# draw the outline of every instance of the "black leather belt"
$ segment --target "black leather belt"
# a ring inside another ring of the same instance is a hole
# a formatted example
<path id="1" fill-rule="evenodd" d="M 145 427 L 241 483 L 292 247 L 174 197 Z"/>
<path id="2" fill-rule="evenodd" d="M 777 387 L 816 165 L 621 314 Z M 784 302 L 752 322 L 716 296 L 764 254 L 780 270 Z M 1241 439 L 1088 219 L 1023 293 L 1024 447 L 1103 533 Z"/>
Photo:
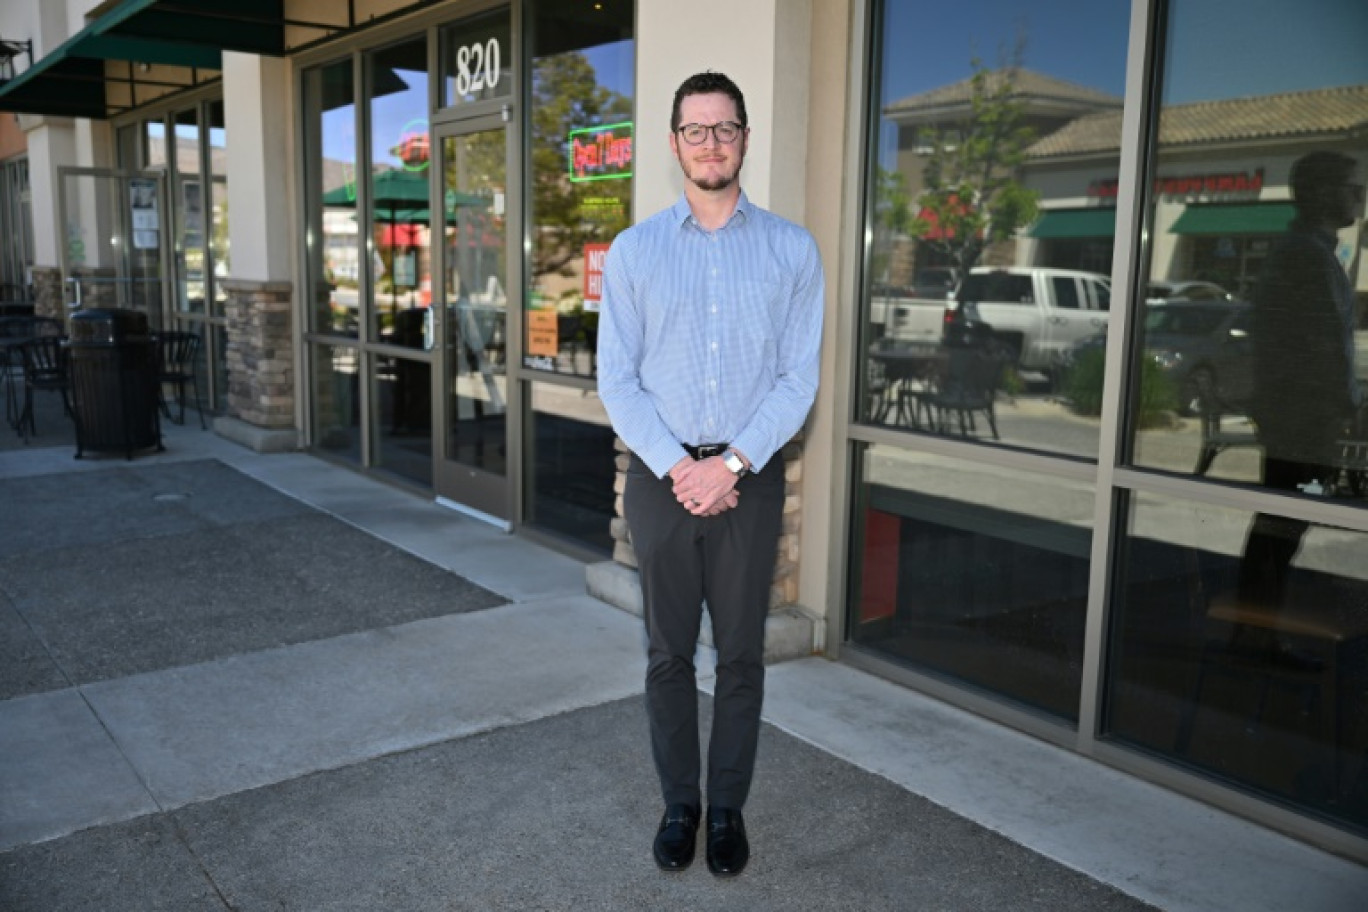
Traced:
<path id="1" fill-rule="evenodd" d="M 695 460 L 699 460 L 723 454 L 727 451 L 731 444 L 710 444 L 695 446 L 684 444 L 683 446 L 687 453 Z"/>

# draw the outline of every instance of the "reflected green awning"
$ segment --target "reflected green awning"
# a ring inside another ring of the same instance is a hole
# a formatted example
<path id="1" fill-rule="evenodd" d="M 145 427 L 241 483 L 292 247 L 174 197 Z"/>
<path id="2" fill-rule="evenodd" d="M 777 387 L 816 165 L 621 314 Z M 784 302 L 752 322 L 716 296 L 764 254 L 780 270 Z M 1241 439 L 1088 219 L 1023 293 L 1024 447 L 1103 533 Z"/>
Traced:
<path id="1" fill-rule="evenodd" d="M 1177 234 L 1200 235 L 1259 234 L 1275 235 L 1284 233 L 1295 216 L 1295 209 L 1291 203 L 1263 203 L 1236 205 L 1206 205 L 1188 206 L 1168 231 Z"/>
<path id="2" fill-rule="evenodd" d="M 193 84 L 196 79 L 158 83 L 136 64 L 176 67 L 184 71 L 221 70 L 223 49 L 277 57 L 285 53 L 283 0 L 121 0 L 23 73 L 0 84 L 0 110 L 57 116 L 106 118 L 135 104 L 110 104 L 105 84 L 119 81 L 135 87 L 128 97 L 136 99 L 138 85 L 162 88 Z M 104 64 L 108 61 L 127 61 L 118 75 L 111 75 Z"/>
<path id="3" fill-rule="evenodd" d="M 1061 238 L 1114 237 L 1116 210 L 1111 208 L 1100 209 L 1060 210 L 1044 211 L 1030 231 L 1031 236 L 1044 239 Z"/>

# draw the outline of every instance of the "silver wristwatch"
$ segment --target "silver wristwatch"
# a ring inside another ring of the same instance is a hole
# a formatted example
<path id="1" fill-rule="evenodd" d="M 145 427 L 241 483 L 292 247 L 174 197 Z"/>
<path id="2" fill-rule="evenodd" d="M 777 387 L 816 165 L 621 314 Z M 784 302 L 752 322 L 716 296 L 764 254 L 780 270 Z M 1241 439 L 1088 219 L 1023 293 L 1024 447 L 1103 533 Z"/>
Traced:
<path id="1" fill-rule="evenodd" d="M 746 476 L 750 470 L 740 456 L 733 450 L 729 449 L 723 455 L 723 461 L 726 468 L 734 474 L 739 479 Z"/>

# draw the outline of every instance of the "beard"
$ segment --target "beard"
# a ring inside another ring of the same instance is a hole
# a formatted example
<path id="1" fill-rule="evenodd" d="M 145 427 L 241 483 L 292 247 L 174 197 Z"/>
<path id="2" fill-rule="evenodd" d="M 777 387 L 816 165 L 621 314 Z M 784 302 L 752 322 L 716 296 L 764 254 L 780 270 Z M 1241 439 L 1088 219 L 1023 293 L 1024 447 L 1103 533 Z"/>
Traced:
<path id="1" fill-rule="evenodd" d="M 743 161 L 738 161 L 735 168 L 729 173 L 718 173 L 704 174 L 702 165 L 696 175 L 689 162 L 688 164 L 681 155 L 678 160 L 685 177 L 699 189 L 712 192 L 723 190 L 731 186 L 737 182 Z"/>

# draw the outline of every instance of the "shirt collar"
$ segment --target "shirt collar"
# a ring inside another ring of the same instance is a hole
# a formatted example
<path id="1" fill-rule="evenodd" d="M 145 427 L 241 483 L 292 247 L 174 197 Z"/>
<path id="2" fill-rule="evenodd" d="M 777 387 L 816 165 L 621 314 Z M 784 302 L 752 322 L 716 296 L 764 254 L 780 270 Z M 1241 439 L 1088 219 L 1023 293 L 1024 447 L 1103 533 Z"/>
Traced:
<path id="1" fill-rule="evenodd" d="M 681 226 L 694 223 L 692 212 L 685 195 L 681 194 L 675 204 L 671 207 L 672 219 Z M 727 223 L 728 226 L 740 216 L 744 220 L 751 220 L 753 205 L 742 188 L 734 210 Z"/>

